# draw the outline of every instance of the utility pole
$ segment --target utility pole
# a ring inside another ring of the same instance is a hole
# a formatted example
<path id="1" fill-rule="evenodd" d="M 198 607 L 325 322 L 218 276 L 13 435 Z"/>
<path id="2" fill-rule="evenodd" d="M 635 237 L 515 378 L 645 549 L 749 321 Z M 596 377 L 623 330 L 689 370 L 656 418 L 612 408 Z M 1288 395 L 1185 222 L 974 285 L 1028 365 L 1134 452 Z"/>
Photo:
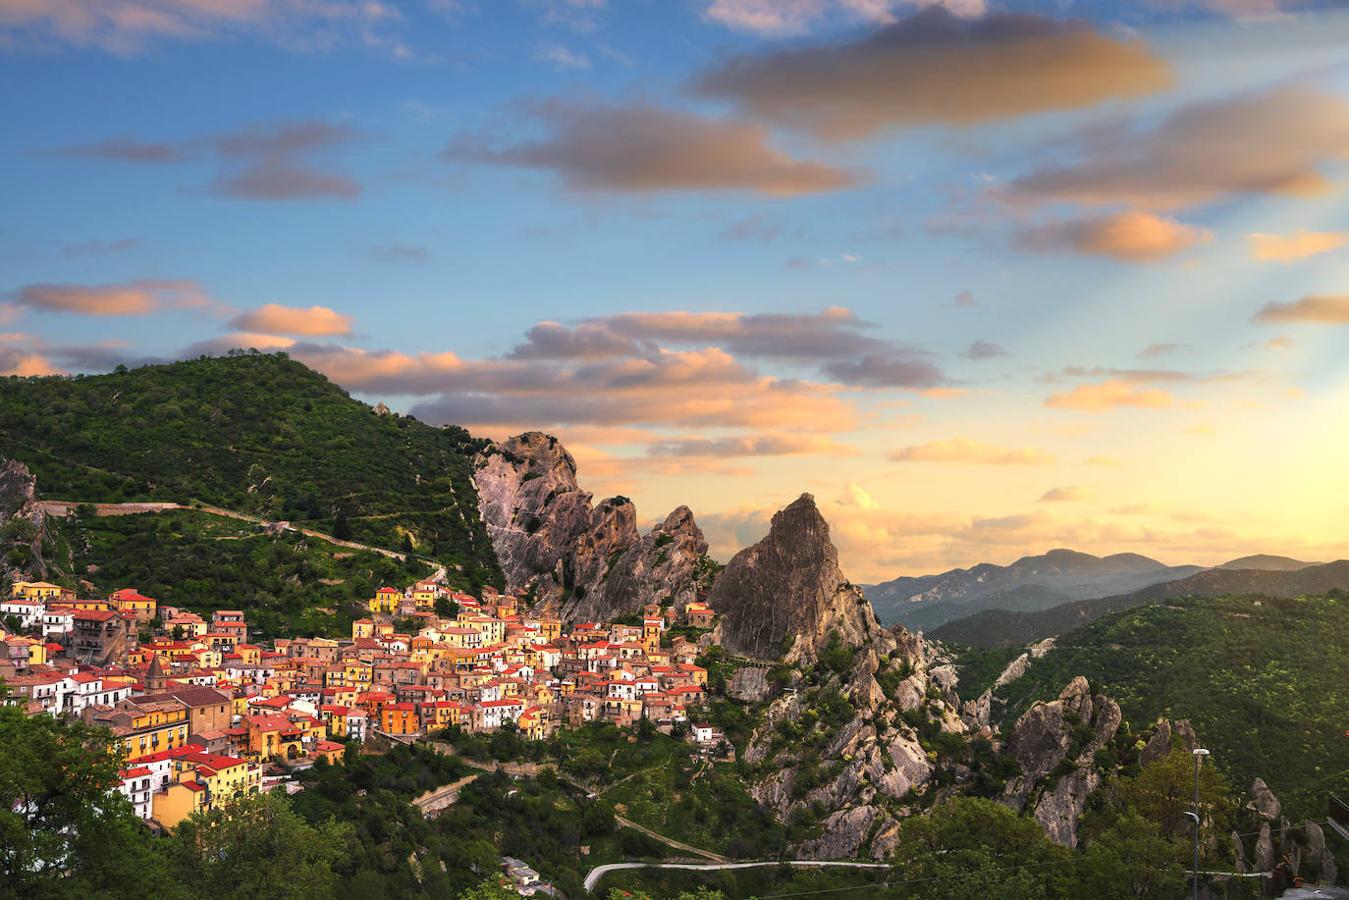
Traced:
<path id="1" fill-rule="evenodd" d="M 1200 800 L 1200 770 L 1204 757 L 1210 755 L 1210 751 L 1203 748 L 1197 748 L 1192 751 L 1195 763 L 1193 809 L 1187 816 L 1192 819 L 1194 828 L 1193 849 L 1193 900 L 1199 900 L 1200 827 L 1201 823 Z"/>

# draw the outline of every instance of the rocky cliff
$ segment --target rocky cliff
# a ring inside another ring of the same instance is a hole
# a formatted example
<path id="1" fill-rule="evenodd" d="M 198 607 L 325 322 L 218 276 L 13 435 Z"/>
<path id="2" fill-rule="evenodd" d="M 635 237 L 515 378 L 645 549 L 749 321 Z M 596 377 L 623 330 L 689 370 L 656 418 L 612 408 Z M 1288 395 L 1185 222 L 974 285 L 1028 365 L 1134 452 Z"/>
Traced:
<path id="1" fill-rule="evenodd" d="M 722 617 L 721 644 L 732 654 L 769 659 L 784 657 L 788 662 L 809 661 L 836 635 L 843 646 L 856 648 L 883 633 L 863 592 L 845 578 L 839 567 L 837 550 L 830 538 L 829 527 L 808 493 L 774 515 L 769 532 L 761 541 L 736 553 L 715 582 L 708 601 Z"/>
<path id="2" fill-rule="evenodd" d="M 5 580 L 48 577 L 48 568 L 44 551 L 46 540 L 45 513 L 37 504 L 36 480 L 25 464 L 15 460 L 0 460 L 0 545 L 0 575 Z"/>
<path id="3" fill-rule="evenodd" d="M 613 497 L 594 505 L 592 494 L 579 488 L 576 461 L 555 437 L 534 431 L 489 446 L 475 459 L 474 478 L 480 512 L 506 580 L 507 590 L 528 595 L 537 606 L 561 614 L 568 622 L 613 618 L 637 612 L 645 603 L 658 602 L 681 606 L 693 598 L 706 574 L 706 542 L 687 507 L 678 508 L 646 536 L 638 535 L 635 506 L 627 498 Z"/>
<path id="4" fill-rule="evenodd" d="M 1069 847 L 1077 846 L 1077 827 L 1089 797 L 1102 783 L 1103 777 L 1095 763 L 1095 755 L 1113 739 L 1122 721 L 1121 709 L 1116 702 L 1102 695 L 1093 696 L 1087 680 L 1079 675 L 1067 685 L 1055 701 L 1035 704 L 1017 720 L 1008 739 L 1006 750 L 1016 761 L 1022 772 L 1007 783 L 1004 794 L 1005 802 L 1019 812 L 1028 808 L 1052 840 Z"/>
<path id="5" fill-rule="evenodd" d="M 922 798 L 933 796 L 935 775 L 939 762 L 934 743 L 941 734 L 958 742 L 965 727 L 955 712 L 954 674 L 936 647 L 899 627 L 892 632 L 878 631 L 863 645 L 846 652 L 830 651 L 827 661 L 797 670 L 797 686 L 770 703 L 765 720 L 748 743 L 744 758 L 755 774 L 751 795 L 785 822 L 817 818 L 821 833 L 793 850 L 804 858 L 828 859 L 888 856 L 897 842 L 901 819 L 915 810 Z"/>

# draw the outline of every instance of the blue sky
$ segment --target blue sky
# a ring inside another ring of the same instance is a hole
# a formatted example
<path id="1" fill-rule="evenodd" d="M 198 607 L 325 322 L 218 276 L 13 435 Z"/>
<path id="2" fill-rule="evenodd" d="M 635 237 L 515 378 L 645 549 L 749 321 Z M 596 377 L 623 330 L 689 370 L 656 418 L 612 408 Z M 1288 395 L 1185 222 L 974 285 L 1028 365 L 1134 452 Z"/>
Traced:
<path id="1" fill-rule="evenodd" d="M 860 580 L 1020 555 L 1058 545 L 1209 563 L 1255 549 L 1323 558 L 1343 554 L 1344 476 L 1333 447 L 1345 438 L 1349 233 L 1342 183 L 1349 164 L 1349 14 L 1329 4 L 1244 0 L 1105 3 L 860 0 L 380 0 L 0 0 L 0 165 L 0 370 L 23 375 L 84 371 L 244 346 L 287 350 L 363 397 L 496 436 L 531 427 L 559 433 L 577 456 L 587 487 L 634 496 L 646 518 L 688 502 L 722 555 L 761 532 L 771 511 L 808 489 L 825 505 L 848 569 Z"/>

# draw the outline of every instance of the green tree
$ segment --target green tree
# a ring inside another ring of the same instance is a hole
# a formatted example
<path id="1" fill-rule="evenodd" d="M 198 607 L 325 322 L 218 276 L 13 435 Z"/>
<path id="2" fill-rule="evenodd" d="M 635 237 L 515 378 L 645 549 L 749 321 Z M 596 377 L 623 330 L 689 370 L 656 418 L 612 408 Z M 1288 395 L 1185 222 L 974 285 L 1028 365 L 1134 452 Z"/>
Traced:
<path id="1" fill-rule="evenodd" d="M 1194 757 L 1185 748 L 1177 746 L 1165 756 L 1143 768 L 1136 777 L 1118 779 L 1110 793 L 1109 800 L 1112 809 L 1117 815 L 1132 810 L 1144 819 L 1157 825 L 1160 835 L 1180 847 L 1178 859 L 1186 859 L 1192 836 L 1192 822 L 1185 814 L 1192 809 L 1194 792 Z M 1206 832 L 1227 835 L 1232 829 L 1235 808 L 1226 779 L 1213 764 L 1209 763 L 1201 768 L 1199 781 L 1201 814 Z"/>
<path id="2" fill-rule="evenodd" d="M 1185 893 L 1186 876 L 1182 866 L 1175 859 L 1175 844 L 1163 837 L 1157 826 L 1132 809 L 1116 817 L 1113 824 L 1087 845 L 1079 860 L 1079 896 L 1089 896 L 1109 900 L 1129 898 L 1140 900 L 1170 900 Z"/>
<path id="3" fill-rule="evenodd" d="M 271 793 L 249 796 L 212 811 L 196 814 L 178 825 L 167 843 L 166 850 L 180 879 L 204 893 L 223 898 L 328 898 L 335 894 L 338 881 L 333 867 L 347 856 L 355 835 L 350 825 L 330 820 L 316 827 L 307 823 L 294 812 L 287 796 Z"/>
<path id="4" fill-rule="evenodd" d="M 498 878 L 488 878 L 471 888 L 459 894 L 459 900 L 518 900 L 518 894 L 513 890 L 501 886 Z"/>
<path id="5" fill-rule="evenodd" d="M 921 897 L 940 896 L 954 900 L 986 900 L 991 896 L 1011 900 L 1034 900 L 1072 896 L 1069 867 L 1073 861 L 1070 851 L 1051 842 L 1036 821 L 1020 817 L 1001 803 L 975 798 L 953 798 L 937 805 L 929 815 L 915 817 L 906 821 L 892 860 L 903 872 L 908 883 L 900 888 L 900 896 Z"/>
<path id="6" fill-rule="evenodd" d="M 114 792 L 119 782 L 120 747 L 107 730 L 40 715 L 29 717 L 17 706 L 0 706 L 0 896 L 84 897 L 142 895 L 179 896 L 154 848 L 153 840 L 124 798 Z M 6 694 L 0 683 L 0 702 Z"/>

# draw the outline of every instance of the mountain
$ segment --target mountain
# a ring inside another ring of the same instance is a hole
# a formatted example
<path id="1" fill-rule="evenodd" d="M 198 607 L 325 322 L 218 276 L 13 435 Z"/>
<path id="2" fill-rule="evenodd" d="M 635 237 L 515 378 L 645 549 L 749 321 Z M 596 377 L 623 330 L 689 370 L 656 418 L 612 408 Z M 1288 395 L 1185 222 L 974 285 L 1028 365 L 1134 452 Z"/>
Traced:
<path id="1" fill-rule="evenodd" d="M 859 646 L 882 630 L 861 590 L 846 579 L 839 568 L 837 550 L 830 538 L 829 527 L 810 494 L 805 494 L 773 516 L 768 534 L 756 544 L 741 550 L 731 559 L 712 587 L 708 602 L 724 618 L 721 628 L 721 643 L 730 653 L 761 658 L 813 659 L 835 636 L 845 647 Z"/>
<path id="2" fill-rule="evenodd" d="M 881 584 L 863 587 L 880 620 L 887 624 L 898 623 L 915 630 L 932 630 L 946 623 L 992 609 L 1032 612 L 1075 600 L 1093 599 L 1135 591 L 1153 584 L 1179 579 L 1202 571 L 1198 566 L 1169 567 L 1157 561 L 1137 554 L 1124 553 L 1101 557 L 1066 549 L 1055 549 L 1041 555 L 1024 557 L 1005 567 L 987 563 L 934 575 L 898 578 Z"/>
<path id="3" fill-rule="evenodd" d="M 1118 610 L 1185 597 L 1211 597 L 1229 594 L 1260 595 L 1281 598 L 1349 589 L 1349 561 L 1341 561 L 1284 571 L 1214 568 L 1178 580 L 1155 585 L 1136 592 L 1098 599 L 1076 601 L 1033 612 L 1014 612 L 996 609 L 985 610 L 967 618 L 950 622 L 934 630 L 930 636 L 943 641 L 981 647 L 1017 645 L 1068 632 Z"/>
<path id="4" fill-rule="evenodd" d="M 1032 660 L 1023 675 L 994 691 L 994 708 L 1002 708 L 1004 723 L 1021 714 L 1035 700 L 1052 700 L 1065 680 L 1078 676 L 1106 686 L 1134 726 L 1144 726 L 1160 717 L 1188 719 L 1219 767 L 1234 785 L 1243 787 L 1261 776 L 1283 801 L 1288 817 L 1323 816 L 1326 792 L 1343 795 L 1349 787 L 1349 741 L 1341 734 L 1349 720 L 1349 622 L 1343 597 L 1242 596 L 1190 597 L 1111 613 L 1059 639 L 1052 651 Z M 1349 575 L 1349 563 L 1338 563 L 1340 573 Z"/>
<path id="5" fill-rule="evenodd" d="M 324 533 L 340 532 L 363 544 L 412 551 L 448 565 L 450 581 L 471 589 L 502 581 L 495 555 L 479 516 L 471 463 L 483 444 L 458 427 L 438 428 L 358 402 L 326 378 L 282 354 L 240 353 L 120 371 L 105 375 L 0 380 L 0 458 L 22 462 L 35 477 L 43 499 L 82 502 L 162 501 L 207 504 L 272 520 L 290 520 Z"/>
<path id="6" fill-rule="evenodd" d="M 593 496 L 579 487 L 575 460 L 556 438 L 536 431 L 484 446 L 473 462 L 473 479 L 481 517 L 501 565 L 507 589 L 524 593 L 543 608 L 561 615 L 566 621 L 607 620 L 639 612 L 644 604 L 656 602 L 681 608 L 705 588 L 716 567 L 707 559 L 707 544 L 688 507 L 679 507 L 647 535 L 638 535 L 635 504 L 623 496 L 592 503 Z"/>
<path id="7" fill-rule="evenodd" d="M 1291 571 L 1295 571 L 1319 564 L 1320 563 L 1306 562 L 1287 557 L 1263 554 L 1242 557 L 1221 564 L 1215 568 L 1238 570 Z"/>

